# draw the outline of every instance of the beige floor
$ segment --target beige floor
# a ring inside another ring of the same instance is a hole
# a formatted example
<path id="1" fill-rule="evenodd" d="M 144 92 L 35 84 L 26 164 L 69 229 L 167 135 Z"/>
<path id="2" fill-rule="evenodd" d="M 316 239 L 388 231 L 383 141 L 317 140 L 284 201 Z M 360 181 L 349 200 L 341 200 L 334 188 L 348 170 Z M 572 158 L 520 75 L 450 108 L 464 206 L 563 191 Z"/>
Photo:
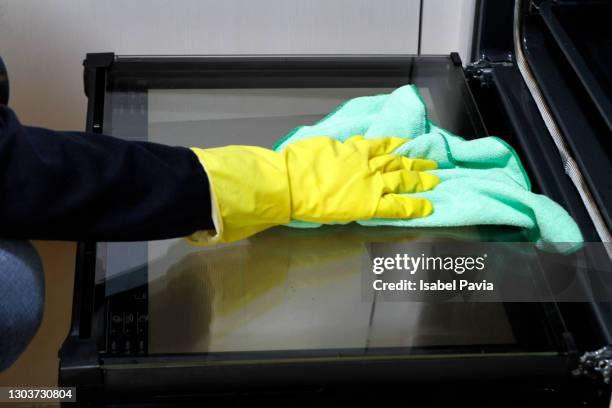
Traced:
<path id="1" fill-rule="evenodd" d="M 45 311 L 40 329 L 26 350 L 13 366 L 0 374 L 0 386 L 57 386 L 58 361 L 57 352 L 67 333 L 70 320 L 74 272 L 75 244 L 67 242 L 36 241 L 34 244 L 42 258 L 45 273 L 46 285 Z"/>

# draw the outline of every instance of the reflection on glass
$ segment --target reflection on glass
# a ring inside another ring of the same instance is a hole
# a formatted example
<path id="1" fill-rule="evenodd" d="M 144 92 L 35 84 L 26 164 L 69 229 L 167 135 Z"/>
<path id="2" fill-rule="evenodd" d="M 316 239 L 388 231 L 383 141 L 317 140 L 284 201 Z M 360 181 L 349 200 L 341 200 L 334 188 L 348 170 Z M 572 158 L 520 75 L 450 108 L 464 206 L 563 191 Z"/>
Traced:
<path id="1" fill-rule="evenodd" d="M 361 275 L 364 264 L 369 264 L 370 242 L 411 243 L 435 240 L 521 240 L 518 231 L 505 228 L 408 229 L 402 228 L 373 228 L 348 225 L 306 230 L 279 227 L 235 244 L 204 248 L 190 246 L 180 239 L 148 242 L 99 244 L 99 279 L 106 279 L 105 294 L 109 299 L 118 294 L 117 301 L 111 301 L 107 313 L 122 315 L 127 307 L 122 296 L 132 288 L 148 286 L 148 353 L 174 353 L 265 350 L 368 349 L 391 347 L 511 344 L 515 341 L 504 307 L 493 303 L 468 304 L 456 303 L 448 304 L 363 301 Z M 389 88 L 275 88 L 268 89 L 150 89 L 143 93 L 112 91 L 112 119 L 104 126 L 115 136 L 174 145 L 210 147 L 232 144 L 248 144 L 270 147 L 295 127 L 316 122 L 350 98 L 391 92 Z M 415 81 L 429 109 L 429 117 L 451 131 L 471 138 L 478 134 L 465 107 L 460 89 L 451 79 L 441 80 L 441 74 L 415 69 Z M 123 344 L 125 339 L 118 334 L 117 342 Z"/>
<path id="2" fill-rule="evenodd" d="M 405 302 L 369 302 L 363 300 L 361 274 L 364 267 L 370 267 L 368 242 L 409 243 L 413 245 L 421 240 L 427 245 L 438 235 L 440 240 L 476 238 L 476 230 L 434 231 L 423 234 L 415 230 L 374 228 L 349 225 L 310 230 L 297 230 L 281 227 L 257 235 L 248 240 L 221 248 L 193 248 L 181 241 L 165 241 L 156 243 L 150 251 L 156 258 L 149 261 L 149 353 L 155 353 L 323 349 L 428 346 L 513 343 L 513 335 L 502 305 L 491 303 L 469 304 L 458 303 L 444 304 Z"/>
<path id="3" fill-rule="evenodd" d="M 316 88 L 296 89 L 284 88 L 282 89 L 220 89 L 198 90 L 149 90 L 148 95 L 148 139 L 155 142 L 194 146 L 213 147 L 234 144 L 244 144 L 270 147 L 297 126 L 315 123 L 350 98 L 392 92 L 387 88 Z"/>

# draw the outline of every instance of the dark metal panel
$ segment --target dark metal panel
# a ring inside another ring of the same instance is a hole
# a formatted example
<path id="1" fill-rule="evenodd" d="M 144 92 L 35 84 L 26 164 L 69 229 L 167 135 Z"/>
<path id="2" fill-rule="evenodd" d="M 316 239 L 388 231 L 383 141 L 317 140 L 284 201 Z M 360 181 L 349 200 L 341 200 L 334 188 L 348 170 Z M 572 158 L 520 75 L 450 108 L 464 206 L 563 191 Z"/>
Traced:
<path id="1" fill-rule="evenodd" d="M 546 0 L 539 7 L 540 13 L 563 53 L 592 99 L 596 107 L 605 120 L 609 131 L 612 132 L 612 94 L 609 89 L 612 85 L 612 30 L 608 20 L 612 14 L 612 2 L 586 1 L 580 3 L 565 1 L 561 2 Z"/>
<path id="2" fill-rule="evenodd" d="M 491 61 L 508 60 L 510 54 L 513 49 L 513 18 L 514 0 L 477 0 L 476 7 L 474 25 L 472 53 L 472 61 L 483 59 Z"/>
<path id="3" fill-rule="evenodd" d="M 565 60 L 554 39 L 547 33 L 547 29 L 539 16 L 525 18 L 524 40 L 525 44 L 525 54 L 541 90 L 575 158 L 608 227 L 612 229 L 612 148 L 612 133 L 598 113 L 592 101 Z"/>
<path id="4" fill-rule="evenodd" d="M 208 366 L 204 365 L 164 366 L 141 368 L 137 365 L 119 366 L 105 371 L 106 382 L 115 395 L 137 393 L 151 397 L 160 394 L 198 392 L 202 394 L 254 389 L 260 390 L 333 387 L 349 385 L 355 387 L 367 383 L 369 388 L 388 383 L 400 383 L 404 389 L 421 384 L 435 382 L 438 388 L 443 384 L 461 381 L 472 390 L 479 388 L 480 383 L 474 381 L 500 381 L 504 384 L 515 382 L 552 385 L 567 383 L 568 362 L 566 356 L 519 356 L 506 356 L 456 356 L 429 358 L 409 358 L 402 360 L 354 361 L 349 360 L 332 362 L 316 361 L 301 364 L 275 363 Z"/>

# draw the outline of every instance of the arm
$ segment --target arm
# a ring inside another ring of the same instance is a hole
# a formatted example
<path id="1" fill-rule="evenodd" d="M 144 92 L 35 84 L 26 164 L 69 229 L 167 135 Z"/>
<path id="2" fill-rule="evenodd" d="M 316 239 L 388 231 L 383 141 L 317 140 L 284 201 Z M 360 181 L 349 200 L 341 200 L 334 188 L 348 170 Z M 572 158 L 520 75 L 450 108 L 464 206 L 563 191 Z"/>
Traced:
<path id="1" fill-rule="evenodd" d="M 130 142 L 108 136 L 76 132 L 56 132 L 46 129 L 22 126 L 10 108 L 0 105 L 0 236 L 4 238 L 116 241 L 163 239 L 188 235 L 198 230 L 213 229 L 208 179 L 194 153 L 188 149 L 144 142 Z"/>

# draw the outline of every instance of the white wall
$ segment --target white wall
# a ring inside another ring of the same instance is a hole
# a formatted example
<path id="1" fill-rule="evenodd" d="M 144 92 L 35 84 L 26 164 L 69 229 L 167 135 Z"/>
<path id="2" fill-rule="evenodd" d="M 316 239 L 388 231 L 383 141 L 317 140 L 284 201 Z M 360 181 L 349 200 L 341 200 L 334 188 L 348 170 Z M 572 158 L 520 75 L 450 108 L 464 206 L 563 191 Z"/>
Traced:
<path id="1" fill-rule="evenodd" d="M 422 40 L 421 45 L 422 53 L 437 54 L 446 54 L 453 51 L 459 52 L 464 63 L 470 62 L 471 46 L 475 8 L 475 0 L 424 0 L 423 15 Z"/>
<path id="2" fill-rule="evenodd" d="M 0 0 L 0 53 L 8 66 L 12 89 L 11 104 L 23 122 L 55 128 L 83 129 L 86 102 L 82 89 L 82 60 L 87 52 L 113 51 L 118 54 L 173 54 L 374 53 L 417 53 L 419 0 L 129 0 Z M 446 53 L 452 50 L 460 50 L 465 62 L 470 38 L 474 0 L 424 0 L 422 53 Z"/>

